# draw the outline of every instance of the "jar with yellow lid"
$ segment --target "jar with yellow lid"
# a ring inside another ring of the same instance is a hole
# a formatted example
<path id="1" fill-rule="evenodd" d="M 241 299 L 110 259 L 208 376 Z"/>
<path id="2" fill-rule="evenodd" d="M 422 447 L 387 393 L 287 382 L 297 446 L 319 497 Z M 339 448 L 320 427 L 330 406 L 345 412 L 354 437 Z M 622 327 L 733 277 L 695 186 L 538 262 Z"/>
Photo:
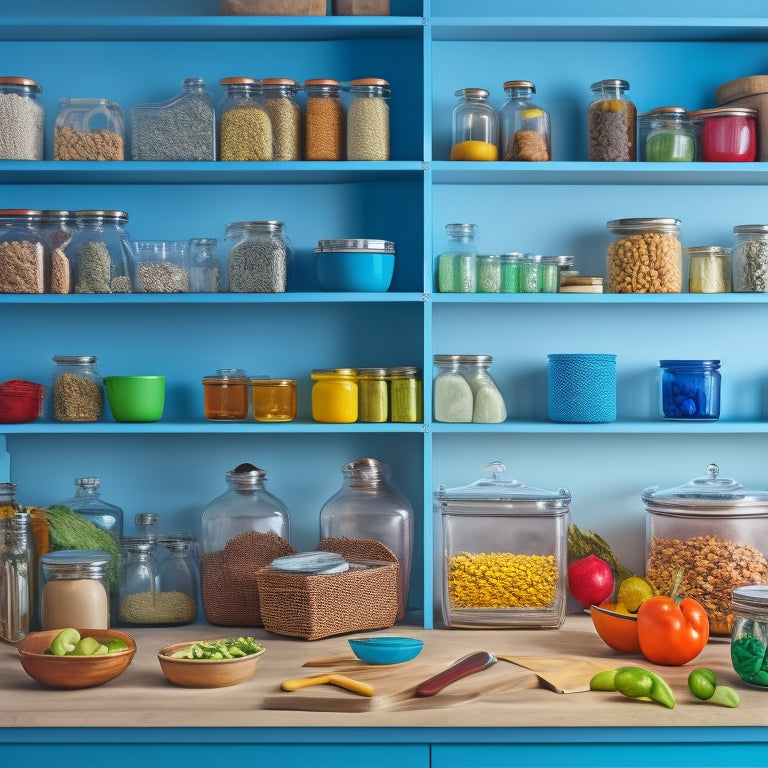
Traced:
<path id="1" fill-rule="evenodd" d="M 358 420 L 358 395 L 357 370 L 350 368 L 332 368 L 330 369 L 314 369 L 311 374 L 311 378 L 314 382 L 312 389 L 312 416 L 315 421 L 323 423 L 352 423 Z"/>
<path id="2" fill-rule="evenodd" d="M 361 422 L 378 423 L 387 421 L 389 413 L 389 383 L 386 368 L 361 368 L 357 370 L 358 398 L 358 417 Z"/>
<path id="3" fill-rule="evenodd" d="M 291 379 L 251 378 L 253 418 L 259 422 L 278 422 L 291 421 L 296 417 L 297 405 L 297 382 Z"/>
<path id="4" fill-rule="evenodd" d="M 625 96 L 630 87 L 628 81 L 617 79 L 608 79 L 593 83 L 590 87 L 592 98 L 588 111 L 588 139 L 589 145 L 588 160 L 593 161 L 635 161 L 637 156 L 635 135 L 636 131 L 637 113 L 635 105 Z"/>

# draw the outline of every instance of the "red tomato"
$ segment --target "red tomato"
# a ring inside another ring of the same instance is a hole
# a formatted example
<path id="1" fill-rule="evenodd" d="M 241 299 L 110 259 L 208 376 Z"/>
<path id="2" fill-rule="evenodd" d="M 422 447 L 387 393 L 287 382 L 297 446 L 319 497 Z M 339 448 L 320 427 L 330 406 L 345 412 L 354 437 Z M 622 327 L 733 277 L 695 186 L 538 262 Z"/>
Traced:
<path id="1" fill-rule="evenodd" d="M 699 602 L 691 598 L 684 598 L 678 602 L 667 596 L 656 596 L 646 600 L 640 605 L 637 616 L 638 639 L 642 653 L 652 663 L 674 666 L 682 665 L 697 657 L 707 644 L 709 637 L 709 620 L 705 609 Z"/>

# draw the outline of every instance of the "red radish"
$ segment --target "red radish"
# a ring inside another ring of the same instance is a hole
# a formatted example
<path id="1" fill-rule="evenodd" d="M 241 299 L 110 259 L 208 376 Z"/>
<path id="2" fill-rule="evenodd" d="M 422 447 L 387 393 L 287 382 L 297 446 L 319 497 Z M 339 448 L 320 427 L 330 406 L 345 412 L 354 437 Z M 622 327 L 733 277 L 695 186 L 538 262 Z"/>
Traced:
<path id="1" fill-rule="evenodd" d="M 590 554 L 589 556 L 571 563 L 568 569 L 568 584 L 569 590 L 573 596 L 583 607 L 587 608 L 592 605 L 598 605 L 611 596 L 614 588 L 614 576 L 613 571 L 609 564 L 594 554 Z"/>

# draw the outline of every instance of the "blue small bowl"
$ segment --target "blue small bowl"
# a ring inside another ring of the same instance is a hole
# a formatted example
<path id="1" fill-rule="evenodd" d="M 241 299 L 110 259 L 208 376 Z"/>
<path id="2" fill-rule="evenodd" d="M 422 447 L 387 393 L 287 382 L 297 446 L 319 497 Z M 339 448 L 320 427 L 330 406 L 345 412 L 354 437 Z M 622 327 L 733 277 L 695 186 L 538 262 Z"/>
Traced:
<path id="1" fill-rule="evenodd" d="M 350 638 L 348 641 L 351 648 L 357 658 L 365 663 L 382 665 L 403 663 L 412 660 L 423 650 L 424 641 L 411 638 L 391 636 L 381 636 L 379 637 L 362 637 Z"/>
<path id="2" fill-rule="evenodd" d="M 359 240 L 335 241 L 320 241 L 320 247 L 315 250 L 315 263 L 317 278 L 322 290 L 328 292 L 387 292 L 393 277 L 395 262 L 394 244 L 384 241 Z"/>

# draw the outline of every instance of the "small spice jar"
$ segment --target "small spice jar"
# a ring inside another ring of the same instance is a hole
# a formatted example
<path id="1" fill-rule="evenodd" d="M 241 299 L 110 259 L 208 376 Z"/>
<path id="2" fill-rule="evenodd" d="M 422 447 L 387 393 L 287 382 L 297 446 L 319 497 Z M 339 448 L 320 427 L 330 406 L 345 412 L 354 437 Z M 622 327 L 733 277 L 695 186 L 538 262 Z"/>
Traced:
<path id="1" fill-rule="evenodd" d="M 203 401 L 205 417 L 213 421 L 232 421 L 243 420 L 247 418 L 249 409 L 249 389 L 251 380 L 243 369 L 233 368 L 218 369 L 215 376 L 207 376 L 202 378 L 203 390 Z"/>
<path id="2" fill-rule="evenodd" d="M 637 117 L 636 107 L 626 96 L 629 86 L 628 82 L 620 79 L 610 79 L 594 82 L 590 87 L 592 98 L 588 111 L 588 137 L 589 143 L 588 160 L 593 161 L 636 161 L 636 148 L 635 137 Z"/>
<path id="3" fill-rule="evenodd" d="M 730 654 L 734 670 L 745 683 L 762 688 L 768 688 L 768 624 L 768 586 L 757 584 L 735 587 L 732 593 L 732 607 L 734 618 L 731 640 Z"/>
<path id="4" fill-rule="evenodd" d="M 532 82 L 523 80 L 512 80 L 504 83 L 504 90 L 507 95 L 507 101 L 500 110 L 501 128 L 501 156 L 504 161 L 547 161 L 551 159 L 550 120 L 548 112 L 533 103 L 532 97 L 536 92 L 535 86 Z"/>
<path id="5" fill-rule="evenodd" d="M 96 422 L 103 413 L 104 398 L 103 381 L 96 368 L 98 356 L 54 356 L 52 359 L 55 365 L 52 388 L 53 418 L 60 422 Z"/>
<path id="6" fill-rule="evenodd" d="M 40 215 L 39 226 L 39 233 L 43 248 L 44 284 L 46 293 L 59 294 L 67 294 L 72 292 L 72 270 L 66 251 L 74 235 L 77 221 L 75 214 L 65 210 L 43 210 Z"/>
<path id="7" fill-rule="evenodd" d="M 41 86 L 30 78 L 9 76 L 0 77 L 0 160 L 44 160 L 44 108 L 38 97 L 42 92 Z"/>
<path id="8" fill-rule="evenodd" d="M 684 252 L 688 258 L 688 292 L 693 293 L 699 293 L 703 294 L 731 292 L 731 250 L 720 246 L 697 246 L 685 248 Z"/>
<path id="9" fill-rule="evenodd" d="M 438 257 L 437 274 L 438 290 L 442 293 L 475 293 L 477 288 L 477 268 L 476 264 L 477 246 L 475 242 L 478 232 L 478 225 L 457 223 L 446 225 L 446 243 Z"/>
<path id="10" fill-rule="evenodd" d="M 542 256 L 537 254 L 524 254 L 519 263 L 518 280 L 518 291 L 521 293 L 540 293 L 540 288 L 541 266 Z"/>
<path id="11" fill-rule="evenodd" d="M 343 160 L 345 155 L 345 144 L 344 140 L 346 115 L 340 99 L 340 85 L 338 81 L 330 79 L 312 79 L 304 81 L 303 87 L 307 97 L 304 112 L 305 159 L 319 161 L 336 161 Z"/>
<path id="12" fill-rule="evenodd" d="M 347 160 L 385 161 L 390 159 L 390 119 L 387 101 L 391 94 L 389 83 L 385 80 L 377 78 L 363 78 L 350 81 L 349 89 L 352 99 L 347 112 Z"/>
<path id="13" fill-rule="evenodd" d="M 233 222 L 227 225 L 225 233 L 225 243 L 227 267 L 228 291 L 235 293 L 284 293 L 287 289 L 293 258 L 293 248 L 282 221 L 267 220 L 259 221 Z"/>
<path id="14" fill-rule="evenodd" d="M 555 293 L 559 292 L 561 267 L 563 257 L 557 256 L 542 256 L 539 262 L 538 279 L 538 291 L 541 293 Z"/>
<path id="15" fill-rule="evenodd" d="M 296 97 L 299 89 L 298 84 L 294 80 L 286 78 L 268 78 L 261 81 L 266 106 L 272 127 L 273 155 L 273 160 L 300 160 L 302 156 L 301 131 L 301 109 Z"/>
<path id="16" fill-rule="evenodd" d="M 349 368 L 334 368 L 330 369 L 314 369 L 311 373 L 311 378 L 313 382 L 311 397 L 312 403 L 312 416 L 315 421 L 323 423 L 352 423 L 357 421 L 359 412 L 359 396 L 356 370 Z"/>
<path id="17" fill-rule="evenodd" d="M 696 160 L 696 145 L 693 125 L 687 111 L 681 107 L 660 107 L 638 116 L 639 160 L 649 162 L 690 162 Z"/>
<path id="18" fill-rule="evenodd" d="M 706 162 L 751 162 L 756 160 L 758 152 L 757 109 L 734 107 L 717 107 L 717 108 L 698 110 L 691 113 L 697 132 L 700 149 L 700 159 Z"/>
<path id="19" fill-rule="evenodd" d="M 734 292 L 752 292 L 761 293 L 768 292 L 768 225 L 738 225 L 733 227 L 733 231 L 736 237 L 736 243 L 732 251 L 732 283 Z"/>
<path id="20" fill-rule="evenodd" d="M 721 380 L 719 360 L 661 360 L 659 364 L 661 371 L 661 393 L 662 417 L 669 419 L 702 419 L 713 420 L 720 417 L 720 394 Z"/>
<path id="21" fill-rule="evenodd" d="M 216 293 L 221 291 L 222 274 L 221 265 L 217 252 L 218 242 L 216 238 L 191 238 L 187 244 L 189 275 L 189 291 L 197 293 Z"/>
<path id="22" fill-rule="evenodd" d="M 59 100 L 59 107 L 54 127 L 54 160 L 121 161 L 125 159 L 124 130 L 124 117 L 120 105 L 106 98 L 64 98 Z"/>
<path id="23" fill-rule="evenodd" d="M 476 268 L 477 272 L 476 285 L 478 293 L 499 293 L 501 290 L 501 257 L 497 254 L 478 254 L 476 258 Z"/>
<path id="24" fill-rule="evenodd" d="M 259 422 L 284 422 L 293 420 L 296 416 L 297 408 L 297 381 L 290 379 L 263 379 L 251 378 L 253 418 Z"/>
<path id="25" fill-rule="evenodd" d="M 423 384 L 417 367 L 411 366 L 401 366 L 388 369 L 388 373 L 390 384 L 390 421 L 401 423 L 417 423 L 422 421 L 423 415 Z"/>
<path id="26" fill-rule="evenodd" d="M 260 81 L 244 77 L 227 77 L 219 81 L 225 92 L 224 100 L 220 108 L 219 129 L 219 159 L 225 161 L 268 161 L 273 159 L 273 142 L 272 125 L 262 92 Z"/>
<path id="27" fill-rule="evenodd" d="M 488 102 L 489 92 L 481 88 L 464 88 L 455 91 L 454 96 L 458 98 L 452 113 L 451 131 L 452 141 L 450 161 L 498 161 L 499 119 L 498 114 L 494 107 Z"/>
<path id="28" fill-rule="evenodd" d="M 22 209 L 1 209 L 0 214 L 0 293 L 9 293 L 28 294 L 43 293 L 45 288 L 45 271 L 44 250 L 40 228 L 42 212 L 38 210 Z"/>
<path id="29" fill-rule="evenodd" d="M 389 413 L 389 391 L 388 372 L 386 368 L 357 368 L 358 397 L 358 420 L 362 422 L 377 423 L 388 421 Z"/>
<path id="30" fill-rule="evenodd" d="M 495 461 L 485 467 L 485 476 L 467 486 L 451 488 L 441 484 L 434 495 L 434 511 L 441 521 L 441 558 L 438 564 L 438 577 L 441 583 L 443 620 L 448 628 L 558 628 L 564 622 L 567 593 L 567 532 L 569 524 L 570 493 L 563 488 L 553 492 L 527 486 L 508 476 L 503 462 Z"/>

